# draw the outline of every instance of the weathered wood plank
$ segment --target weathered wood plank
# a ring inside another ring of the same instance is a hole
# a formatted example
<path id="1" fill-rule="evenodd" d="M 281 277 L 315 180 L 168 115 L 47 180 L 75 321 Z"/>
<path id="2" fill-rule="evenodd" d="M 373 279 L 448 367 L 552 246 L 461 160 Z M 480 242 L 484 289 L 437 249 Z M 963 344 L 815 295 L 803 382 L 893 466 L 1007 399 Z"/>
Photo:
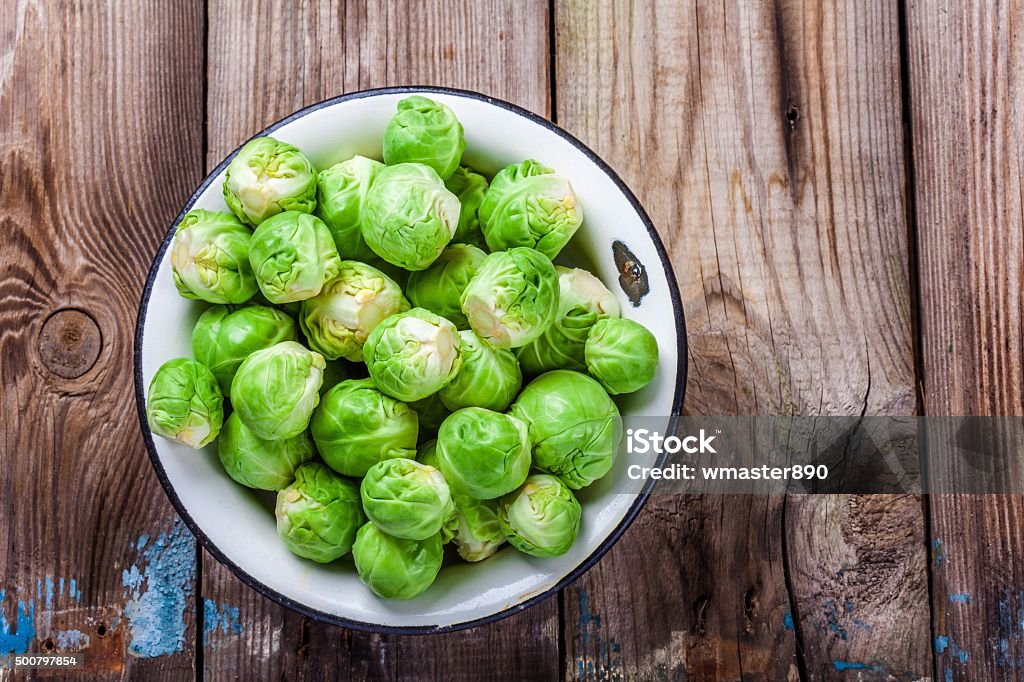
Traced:
<path id="1" fill-rule="evenodd" d="M 312 102 L 357 89 L 402 84 L 433 84 L 479 90 L 546 115 L 549 107 L 547 4 L 538 0 L 506 4 L 492 0 L 405 3 L 320 2 L 293 6 L 278 2 L 210 1 L 207 167 L 213 166 L 244 139 L 276 119 Z M 558 674 L 558 600 L 551 599 L 509 620 L 467 632 L 428 638 L 375 636 L 314 624 L 258 596 L 206 555 L 204 564 L 202 593 L 218 611 L 238 620 L 239 627 L 209 633 L 204 651 L 205 672 L 210 678 L 419 679 L 475 680 L 483 677 L 521 679 L 525 670 L 544 678 Z"/>
<path id="2" fill-rule="evenodd" d="M 921 304 L 921 340 L 925 413 L 935 415 L 1024 415 L 1024 386 L 1021 297 L 1024 237 L 1021 195 L 1022 141 L 1020 70 L 1024 48 L 1020 30 L 1024 16 L 1019 4 L 982 2 L 912 2 L 906 3 Z M 1019 624 L 1024 575 L 1024 497 L 1017 495 L 983 496 L 937 495 L 930 500 L 936 678 L 949 680 L 1018 679 L 1024 666 L 1024 632 Z"/>
<path id="3" fill-rule="evenodd" d="M 202 99 L 203 11 L 201 2 L 146 2 L 126 3 L 3 2 L 0 6 L 0 211 L 0 386 L 0 631 L 0 668 L 8 653 L 85 650 L 89 679 L 193 679 L 195 542 L 174 515 L 153 474 L 139 434 L 132 380 L 132 342 L 137 306 L 150 261 L 174 216 L 202 175 Z"/>
<path id="4" fill-rule="evenodd" d="M 673 254 L 691 337 L 689 414 L 910 414 L 915 406 L 901 121 L 900 120 L 898 7 L 886 2 L 854 3 L 820 8 L 804 3 L 556 3 L 556 119 L 606 157 L 642 198 Z M 618 546 L 567 597 L 567 674 L 593 679 L 640 676 L 679 679 L 795 679 L 801 662 L 808 678 L 835 677 L 841 668 L 870 664 L 893 672 L 926 676 L 930 671 L 923 514 L 917 497 L 891 498 L 882 503 L 857 498 L 722 498 L 656 499 Z M 828 627 L 827 603 L 838 604 L 838 616 L 865 623 L 861 630 Z M 894 567 L 880 561 L 879 550 L 893 551 L 907 563 Z M 828 545 L 841 548 L 842 567 L 821 554 Z M 868 613 L 844 614 L 844 604 L 869 605 Z M 864 516 L 880 523 L 860 526 L 848 520 Z M 884 584 L 885 601 L 872 594 L 873 586 Z"/>

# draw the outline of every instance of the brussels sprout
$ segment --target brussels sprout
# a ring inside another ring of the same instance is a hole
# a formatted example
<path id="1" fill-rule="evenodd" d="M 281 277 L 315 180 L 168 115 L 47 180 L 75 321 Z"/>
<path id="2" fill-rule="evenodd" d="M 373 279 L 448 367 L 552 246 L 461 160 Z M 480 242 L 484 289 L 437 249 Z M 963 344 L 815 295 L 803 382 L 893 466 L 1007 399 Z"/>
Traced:
<path id="1" fill-rule="evenodd" d="M 602 320 L 591 329 L 585 345 L 586 370 L 612 395 L 633 392 L 646 386 L 654 377 L 658 362 L 659 350 L 657 340 L 647 328 L 631 320 L 619 318 Z"/>
<path id="2" fill-rule="evenodd" d="M 384 319 L 394 314 L 408 310 L 410 306 L 397 283 L 377 269 L 356 261 L 341 261 L 340 270 L 337 276 L 325 283 L 319 294 L 303 301 L 299 321 L 303 332 L 311 347 L 330 361 L 342 357 L 351 361 L 362 361 L 364 344 L 370 332 Z"/>
<path id="3" fill-rule="evenodd" d="M 247 356 L 254 352 L 274 345 L 283 341 L 295 341 L 298 337 L 294 320 L 283 312 L 262 305 L 251 305 L 236 309 L 225 306 L 213 306 L 201 315 L 192 333 L 192 346 L 193 356 L 212 371 L 224 395 L 229 395 L 232 381 L 238 368 Z"/>
<path id="4" fill-rule="evenodd" d="M 174 283 L 180 295 L 189 299 L 199 299 L 212 303 L 242 303 L 250 299 L 257 291 L 257 283 L 249 261 L 249 248 L 252 235 L 250 230 L 229 213 L 195 209 L 186 214 L 177 228 L 171 249 L 171 263 Z"/>
<path id="5" fill-rule="evenodd" d="M 228 165 L 223 188 L 224 199 L 231 212 L 243 222 L 254 227 L 274 215 L 286 211 L 312 212 L 316 204 L 316 171 L 306 156 L 296 147 L 269 137 L 251 139 L 237 154 Z"/>
<path id="6" fill-rule="evenodd" d="M 383 144 L 383 156 L 386 163 L 390 165 L 412 162 L 424 164 L 432 168 L 443 179 L 448 178 L 457 169 L 466 145 L 462 126 L 450 108 L 445 105 L 422 96 L 411 96 L 399 101 L 396 114 L 385 129 Z"/>
<path id="7" fill-rule="evenodd" d="M 332 237 L 323 222 L 315 216 L 288 210 L 277 215 L 260 224 L 253 233 L 250 249 L 250 260 L 261 291 L 271 303 L 280 304 L 303 300 L 319 294 L 325 282 L 335 277 L 341 269 L 341 261 Z"/>
<path id="8" fill-rule="evenodd" d="M 434 468 L 440 470 L 440 462 L 437 456 L 436 447 L 436 439 L 432 439 L 421 444 L 418 448 L 416 458 L 420 463 Z"/>
<path id="9" fill-rule="evenodd" d="M 312 462 L 299 466 L 295 472 L 295 481 L 278 493 L 275 511 L 278 534 L 290 550 L 299 556 L 321 563 L 334 561 L 352 549 L 360 526 L 365 523 L 357 485 L 337 475 L 322 464 Z"/>
<path id="10" fill-rule="evenodd" d="M 479 219 L 488 247 L 495 251 L 521 246 L 534 248 L 553 259 L 569 241 L 582 222 L 582 211 L 570 183 L 552 170 L 533 160 L 528 160 L 518 164 L 508 166 L 495 176 L 479 208 Z"/>
<path id="11" fill-rule="evenodd" d="M 408 279 L 406 293 L 414 306 L 427 309 L 451 321 L 459 329 L 468 329 L 468 321 L 461 308 L 461 296 L 480 265 L 486 257 L 485 253 L 475 246 L 463 244 L 452 244 L 446 248 L 437 259 L 425 270 L 411 273 Z"/>
<path id="12" fill-rule="evenodd" d="M 372 182 L 377 173 L 384 165 L 378 161 L 360 156 L 356 156 L 320 172 L 317 179 L 317 214 L 330 230 L 340 255 L 343 259 L 370 260 L 375 256 L 361 237 L 361 223 L 365 198 Z"/>
<path id="13" fill-rule="evenodd" d="M 466 167 L 460 166 L 445 182 L 446 187 L 460 200 L 461 208 L 458 225 L 452 241 L 483 247 L 485 243 L 478 216 L 478 211 L 488 187 L 488 182 L 484 176 Z"/>
<path id="14" fill-rule="evenodd" d="M 480 265 L 461 298 L 461 306 L 473 330 L 485 341 L 500 348 L 512 348 L 524 346 L 540 336 L 553 319 L 558 305 L 558 276 L 549 258 L 535 250 L 527 248 L 513 248 L 508 250 L 489 254 Z"/>
<path id="15" fill-rule="evenodd" d="M 454 528 L 453 539 L 458 548 L 459 555 L 465 560 L 471 562 L 479 562 L 493 555 L 506 540 L 505 536 L 497 517 L 497 500 L 479 500 L 463 494 L 452 493 L 456 511 L 455 515 L 456 523 Z"/>
<path id="16" fill-rule="evenodd" d="M 435 171 L 421 164 L 405 163 L 382 169 L 375 179 L 367 196 L 362 225 L 362 234 L 366 243 L 378 256 L 391 263 L 411 271 L 425 269 L 437 258 L 452 238 L 459 220 L 460 206 L 457 197 L 447 190 Z"/>
<path id="17" fill-rule="evenodd" d="M 560 368 L 584 371 L 586 367 L 584 359 L 584 349 L 589 331 L 596 322 L 607 317 L 620 317 L 619 302 L 597 277 L 582 269 L 572 269 L 556 266 L 559 279 L 559 301 L 557 311 L 552 322 L 538 339 L 516 351 L 516 355 L 524 372 L 534 375 Z"/>
<path id="18" fill-rule="evenodd" d="M 371 467 L 363 480 L 360 488 L 363 507 L 368 519 L 384 532 L 397 538 L 423 540 L 438 533 L 455 512 L 447 482 L 439 470 L 411 459 L 397 458 L 382 461 Z"/>
<path id="19" fill-rule="evenodd" d="M 618 409 L 600 384 L 587 375 L 567 370 L 556 370 L 542 375 L 527 385 L 513 404 L 509 413 L 528 424 L 533 450 L 534 466 L 539 470 L 560 476 L 570 488 L 579 489 L 604 476 L 611 469 L 621 435 Z"/>
<path id="20" fill-rule="evenodd" d="M 259 437 L 270 440 L 291 438 L 299 435 L 307 428 L 312 414 L 319 402 L 319 394 L 325 362 L 322 356 L 293 341 L 286 341 L 250 354 L 240 365 L 231 386 L 230 398 L 233 407 L 247 427 Z"/>
<path id="21" fill-rule="evenodd" d="M 367 523 L 358 531 L 353 550 L 353 556 L 360 579 L 378 596 L 390 599 L 411 599 L 423 593 L 435 580 L 443 561 L 443 546 L 439 533 L 424 540 L 411 540 L 396 538 L 385 533 L 371 523 Z"/>
<path id="22" fill-rule="evenodd" d="M 565 554 L 570 548 L 578 535 L 582 513 L 580 504 L 569 488 L 556 476 L 537 474 L 529 477 L 520 489 L 502 498 L 497 508 L 498 520 L 510 545 L 523 552 L 538 557 L 550 557 Z"/>
<path id="23" fill-rule="evenodd" d="M 410 402 L 409 406 L 418 413 L 420 430 L 419 437 L 419 443 L 436 437 L 437 432 L 441 424 L 451 413 L 439 397 L 439 392 L 422 399 Z"/>
<path id="24" fill-rule="evenodd" d="M 460 343 L 457 330 L 451 322 L 421 308 L 414 308 L 407 312 L 393 315 L 382 322 L 371 332 L 364 347 L 364 357 L 370 376 L 381 391 L 397 399 L 408 402 L 420 400 L 435 393 L 454 378 L 460 367 Z"/>
<path id="25" fill-rule="evenodd" d="M 522 372 L 514 354 L 506 349 L 496 348 L 485 343 L 471 330 L 459 332 L 462 362 L 458 375 L 437 393 L 440 399 L 449 410 L 456 410 L 466 407 L 481 407 L 500 412 L 505 411 L 516 397 L 522 385 Z"/>
<path id="26" fill-rule="evenodd" d="M 296 468 L 314 458 L 316 453 L 310 435 L 304 432 L 292 438 L 277 440 L 266 440 L 253 433 L 242 421 L 236 411 L 226 420 L 218 442 L 218 454 L 223 467 L 231 478 L 241 485 L 260 490 L 277 491 L 286 487 L 293 481 Z"/>
<path id="27" fill-rule="evenodd" d="M 417 440 L 417 415 L 410 407 L 380 392 L 370 379 L 356 379 L 341 382 L 325 394 L 322 402 L 314 413 L 310 425 L 314 441 L 325 463 L 339 473 L 355 477 L 364 477 L 371 466 L 383 460 L 399 457 L 414 457 Z"/>
<path id="28" fill-rule="evenodd" d="M 531 465 L 530 441 L 526 424 L 514 417 L 482 408 L 470 407 L 456 411 L 442 424 L 438 434 L 436 452 L 442 473 L 454 489 L 478 499 L 494 499 L 517 488 L 527 477 Z"/>
<path id="29" fill-rule="evenodd" d="M 205 366 L 191 359 L 180 358 L 168 361 L 159 368 L 150 383 L 147 395 L 146 408 L 148 424 L 154 434 L 196 449 L 203 447 L 217 437 L 223 422 L 223 399 L 214 376 Z"/>

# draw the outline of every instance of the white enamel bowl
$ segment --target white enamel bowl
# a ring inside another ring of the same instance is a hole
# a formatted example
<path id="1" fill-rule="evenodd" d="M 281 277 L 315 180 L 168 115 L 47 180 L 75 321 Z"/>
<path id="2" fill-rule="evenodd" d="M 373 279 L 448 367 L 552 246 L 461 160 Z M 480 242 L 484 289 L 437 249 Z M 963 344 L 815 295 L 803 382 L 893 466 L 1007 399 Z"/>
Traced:
<path id="1" fill-rule="evenodd" d="M 507 547 L 482 564 L 446 563 L 434 585 L 421 596 L 408 602 L 381 600 L 360 583 L 349 558 L 326 567 L 294 557 L 277 538 L 271 495 L 258 494 L 234 483 L 222 470 L 212 445 L 201 453 L 151 435 L 145 419 L 145 389 L 160 365 L 171 358 L 190 356 L 190 333 L 204 306 L 180 297 L 173 286 L 168 248 L 178 221 L 191 208 L 226 210 L 221 190 L 228 157 L 208 176 L 183 209 L 157 252 L 139 308 L 135 344 L 136 395 L 142 431 L 155 471 L 177 511 L 206 549 L 254 589 L 293 609 L 321 621 L 378 632 L 424 633 L 471 627 L 515 613 L 564 587 L 595 563 L 619 537 L 642 507 L 649 490 L 626 476 L 626 464 L 642 461 L 621 452 L 612 473 L 580 494 L 584 512 L 580 536 L 568 554 L 554 559 L 535 559 Z M 358 154 L 379 158 L 383 131 L 401 98 L 418 92 L 449 105 L 463 124 L 468 145 L 463 162 L 490 175 L 513 162 L 533 157 L 571 180 L 584 211 L 584 223 L 568 249 L 574 261 L 591 269 L 620 297 L 624 315 L 646 325 L 660 342 L 660 365 L 656 380 L 642 391 L 618 400 L 626 429 L 638 416 L 659 417 L 667 426 L 670 416 L 680 413 L 685 382 L 685 327 L 674 275 L 662 243 L 639 203 L 612 170 L 584 145 L 549 122 L 515 106 L 474 93 L 444 89 L 418 88 L 385 89 L 349 94 L 301 110 L 263 131 L 302 149 L 319 169 Z M 645 271 L 650 291 L 634 306 L 618 280 L 624 258 Z M 618 243 L 618 266 L 612 242 Z M 623 257 L 622 244 L 632 255 Z"/>

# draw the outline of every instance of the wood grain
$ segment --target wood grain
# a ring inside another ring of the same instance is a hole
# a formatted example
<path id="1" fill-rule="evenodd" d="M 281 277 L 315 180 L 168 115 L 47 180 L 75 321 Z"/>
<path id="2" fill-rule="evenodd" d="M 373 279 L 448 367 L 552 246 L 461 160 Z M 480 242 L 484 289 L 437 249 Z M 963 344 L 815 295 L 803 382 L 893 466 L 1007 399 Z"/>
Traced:
<path id="1" fill-rule="evenodd" d="M 910 414 L 915 407 L 896 5 L 881 2 L 847 3 L 819 9 L 814 3 L 559 2 L 556 6 L 556 92 L 558 121 L 604 155 L 640 195 L 672 253 L 687 317 L 691 354 L 686 410 L 693 414 Z M 620 544 L 568 596 L 566 674 L 590 678 L 755 679 L 832 678 L 841 670 L 881 669 L 908 675 L 930 675 L 923 516 L 919 498 L 706 498 L 654 500 Z M 844 611 L 846 602 L 866 607 L 865 628 L 844 628 L 841 619 L 862 618 Z M 837 629 L 829 628 L 828 604 L 838 605 Z M 905 561 L 895 566 L 879 560 L 887 550 Z M 840 567 L 824 552 L 829 546 L 842 553 Z"/>
<path id="2" fill-rule="evenodd" d="M 209 4 L 207 166 L 211 168 L 246 138 L 278 118 L 310 103 L 349 91 L 397 84 L 433 84 L 472 89 L 506 99 L 546 116 L 549 106 L 547 4 L 539 1 L 504 3 L 495 0 L 430 2 L 350 3 L 336 1 L 295 5 L 266 1 L 211 0 Z M 394 679 L 521 679 L 525 673 L 548 678 L 558 672 L 558 602 L 554 598 L 508 620 L 462 633 L 426 638 L 369 635 L 312 623 L 258 596 L 206 555 L 203 562 L 202 594 L 219 608 L 238 608 L 243 631 L 211 632 L 204 650 L 204 671 L 210 679 Z"/>
<path id="3" fill-rule="evenodd" d="M 6 641 L 7 651 L 68 651 L 85 647 L 89 679 L 191 679 L 193 675 L 195 545 L 176 519 L 153 474 L 139 434 L 132 380 L 132 340 L 137 306 L 152 257 L 168 226 L 202 175 L 201 126 L 203 9 L 200 2 L 165 3 L 151 1 L 130 3 L 3 2 L 0 6 L 0 209 L 0 385 L 0 616 L 21 642 Z M 139 582 L 126 584 L 123 576 L 138 570 Z M 18 623 L 19 612 L 32 616 Z"/>
<path id="4" fill-rule="evenodd" d="M 926 413 L 934 415 L 1024 415 L 1021 293 L 1024 247 L 1021 188 L 1023 130 L 1020 73 L 1024 48 L 1020 32 L 1024 17 L 1021 6 L 1010 3 L 907 2 L 908 60 L 920 277 L 923 390 Z M 1019 624 L 1024 580 L 1024 498 L 1018 495 L 981 496 L 951 495 L 931 498 L 933 589 L 932 600 L 937 680 L 1019 679 L 1024 668 L 1024 633 Z"/>

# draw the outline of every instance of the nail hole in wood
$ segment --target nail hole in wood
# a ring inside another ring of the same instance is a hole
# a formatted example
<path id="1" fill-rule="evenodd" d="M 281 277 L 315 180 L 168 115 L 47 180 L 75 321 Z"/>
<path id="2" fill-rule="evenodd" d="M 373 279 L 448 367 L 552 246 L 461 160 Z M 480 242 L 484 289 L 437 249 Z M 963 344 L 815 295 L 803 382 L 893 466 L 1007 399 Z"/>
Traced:
<path id="1" fill-rule="evenodd" d="M 792 128 L 799 120 L 800 116 L 799 108 L 795 105 L 790 105 L 790 106 L 786 113 L 786 118 Z"/>
<path id="2" fill-rule="evenodd" d="M 107 629 L 106 625 L 101 623 L 97 628 L 97 636 L 101 638 L 105 637 L 107 634 Z"/>
<path id="3" fill-rule="evenodd" d="M 62 309 L 51 314 L 44 323 L 37 340 L 37 347 L 42 362 L 50 372 L 64 379 L 72 379 L 80 377 L 92 368 L 99 356 L 102 346 L 102 334 L 96 321 L 86 312 L 74 309 Z"/>
<path id="4" fill-rule="evenodd" d="M 42 647 L 45 652 L 51 652 L 55 649 L 52 639 L 48 638 L 42 642 Z"/>

